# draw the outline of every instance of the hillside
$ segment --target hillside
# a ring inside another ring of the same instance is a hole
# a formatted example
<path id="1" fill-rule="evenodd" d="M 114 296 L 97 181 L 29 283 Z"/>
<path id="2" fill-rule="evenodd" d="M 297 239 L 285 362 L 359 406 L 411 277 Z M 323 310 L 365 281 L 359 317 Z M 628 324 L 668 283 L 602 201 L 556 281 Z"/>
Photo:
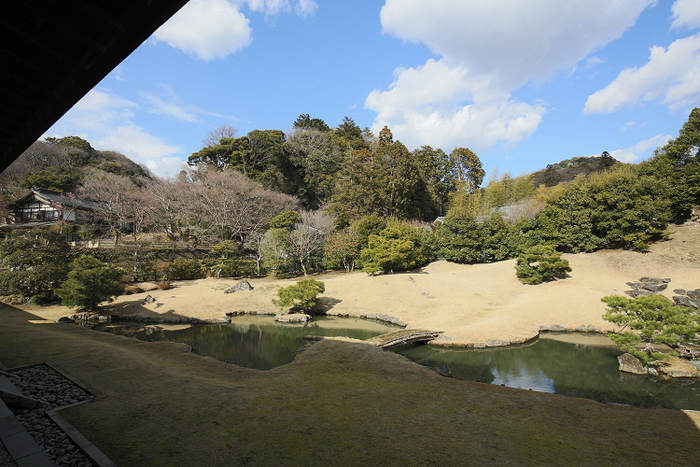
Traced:
<path id="1" fill-rule="evenodd" d="M 149 171 L 136 163 L 123 154 L 115 151 L 102 151 L 94 149 L 89 142 L 75 136 L 61 138 L 48 138 L 44 141 L 37 141 L 6 169 L 0 176 L 0 184 L 10 196 L 19 188 L 29 188 L 33 186 L 54 191 L 72 191 L 95 171 L 110 173 L 136 181 L 141 178 L 151 178 Z"/>

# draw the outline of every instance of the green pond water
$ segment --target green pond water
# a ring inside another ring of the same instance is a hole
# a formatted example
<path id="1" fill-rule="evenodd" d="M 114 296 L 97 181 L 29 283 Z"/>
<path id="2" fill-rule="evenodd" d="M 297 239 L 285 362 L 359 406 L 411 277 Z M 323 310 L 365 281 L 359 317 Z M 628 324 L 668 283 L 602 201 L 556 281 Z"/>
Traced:
<path id="1" fill-rule="evenodd" d="M 619 403 L 643 406 L 656 406 L 700 410 L 700 381 L 694 380 L 663 381 L 659 379 L 619 372 L 617 357 L 622 353 L 603 335 L 544 333 L 538 340 L 525 345 L 485 349 L 450 349 L 427 345 L 407 347 L 397 352 L 422 365 L 435 368 L 441 373 L 460 379 L 501 385 L 517 388 L 584 398 L 610 403 Z"/>
<path id="2" fill-rule="evenodd" d="M 191 345 L 194 352 L 245 367 L 263 370 L 290 363 L 305 342 L 304 337 L 309 335 L 318 336 L 343 336 L 363 340 L 402 328 L 370 320 L 356 318 L 316 317 L 306 325 L 277 323 L 272 316 L 241 316 L 233 318 L 231 324 L 183 326 L 148 326 L 142 330 L 132 324 L 114 323 L 108 326 L 99 326 L 98 329 L 131 336 L 146 341 L 162 341 L 183 342 Z"/>
<path id="3" fill-rule="evenodd" d="M 426 345 L 406 346 L 396 352 L 418 363 L 455 378 L 614 403 L 700 410 L 700 380 L 667 381 L 619 372 L 617 357 L 621 353 L 604 335 L 544 333 L 539 339 L 525 345 L 485 349 L 457 349 Z M 304 343 L 304 336 L 345 336 L 364 340 L 374 336 L 401 328 L 373 321 L 353 318 L 317 317 L 306 325 L 281 324 L 274 321 L 272 317 L 242 316 L 233 318 L 232 324 L 218 325 L 176 326 L 149 326 L 144 329 L 112 324 L 101 329 L 132 336 L 147 341 L 163 341 L 184 342 L 192 346 L 195 352 L 249 368 L 268 369 L 291 362 Z"/>

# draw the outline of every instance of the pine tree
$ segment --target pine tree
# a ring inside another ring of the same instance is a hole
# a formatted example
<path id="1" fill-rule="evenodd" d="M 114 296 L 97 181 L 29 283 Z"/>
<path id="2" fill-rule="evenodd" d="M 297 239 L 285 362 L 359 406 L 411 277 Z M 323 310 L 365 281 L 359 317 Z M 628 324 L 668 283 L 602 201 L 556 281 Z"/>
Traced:
<path id="1" fill-rule="evenodd" d="M 121 294 L 123 290 L 118 281 L 119 271 L 103 263 L 93 256 L 83 254 L 71 263 L 71 270 L 68 274 L 68 279 L 55 292 L 65 306 L 89 310 L 95 309 L 103 300 L 111 302 L 113 296 Z"/>

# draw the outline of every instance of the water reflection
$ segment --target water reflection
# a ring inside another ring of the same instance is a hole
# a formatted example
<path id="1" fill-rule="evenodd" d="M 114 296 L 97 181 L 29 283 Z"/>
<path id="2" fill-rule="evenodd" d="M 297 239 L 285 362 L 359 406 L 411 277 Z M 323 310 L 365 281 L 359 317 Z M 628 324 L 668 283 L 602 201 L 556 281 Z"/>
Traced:
<path id="1" fill-rule="evenodd" d="M 303 338 L 308 335 L 323 336 L 344 336 L 363 340 L 398 329 L 399 327 L 373 321 L 350 318 L 318 317 L 306 325 L 283 324 L 275 322 L 273 317 L 243 316 L 234 317 L 231 324 L 217 325 L 199 325 L 174 330 L 159 326 L 134 331 L 123 324 L 114 323 L 100 329 L 121 334 L 126 334 L 144 341 L 160 341 L 183 342 L 191 345 L 194 352 L 245 367 L 259 369 L 269 369 L 291 362 L 299 349 L 305 342 Z"/>
<path id="2" fill-rule="evenodd" d="M 404 347 L 397 352 L 420 364 L 435 368 L 441 373 L 461 379 L 584 398 L 606 402 L 700 410 L 700 381 L 694 380 L 663 381 L 620 372 L 617 357 L 621 353 L 605 336 L 594 335 L 546 333 L 546 337 L 525 345 L 497 348 L 472 350 L 436 347 L 427 345 Z M 190 344 L 195 352 L 249 368 L 268 369 L 291 362 L 304 342 L 303 336 L 346 336 L 363 340 L 393 330 L 398 327 L 367 320 L 349 318 L 319 317 L 307 325 L 293 325 L 276 323 L 272 317 L 240 316 L 228 325 L 201 325 L 183 328 L 160 326 L 143 329 L 116 325 L 102 326 L 107 330 L 136 337 L 146 341 L 165 341 L 184 342 Z"/>
<path id="3" fill-rule="evenodd" d="M 660 406 L 700 410 L 700 383 L 696 380 L 667 382 L 636 375 L 621 373 L 618 369 L 617 357 L 621 352 L 616 348 L 583 345 L 550 339 L 540 339 L 531 344 L 514 347 L 470 350 L 447 349 L 430 346 L 417 346 L 400 349 L 399 353 L 422 365 L 433 367 L 456 378 L 578 397 L 613 403 L 622 403 L 645 406 Z"/>

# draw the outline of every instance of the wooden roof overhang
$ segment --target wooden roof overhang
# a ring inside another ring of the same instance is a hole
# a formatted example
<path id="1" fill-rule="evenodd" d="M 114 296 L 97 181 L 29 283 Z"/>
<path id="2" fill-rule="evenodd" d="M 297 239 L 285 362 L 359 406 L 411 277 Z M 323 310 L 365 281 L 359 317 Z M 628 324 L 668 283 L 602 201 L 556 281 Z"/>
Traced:
<path id="1" fill-rule="evenodd" d="M 0 172 L 4 169 L 43 134 L 62 116 L 103 78 L 185 4 L 189 0 L 0 0 Z"/>

